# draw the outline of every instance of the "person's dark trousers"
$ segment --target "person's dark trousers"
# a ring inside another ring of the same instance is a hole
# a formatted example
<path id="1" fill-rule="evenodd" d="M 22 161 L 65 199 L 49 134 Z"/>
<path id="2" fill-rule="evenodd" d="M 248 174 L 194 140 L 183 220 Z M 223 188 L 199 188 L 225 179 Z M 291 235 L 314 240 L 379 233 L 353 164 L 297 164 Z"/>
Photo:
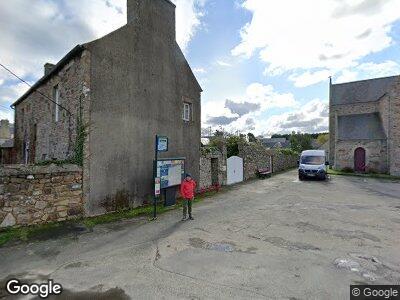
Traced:
<path id="1" fill-rule="evenodd" d="M 182 206 L 183 208 L 183 218 L 186 219 L 187 213 L 188 211 L 189 217 L 190 219 L 192 216 L 192 203 L 191 199 L 184 199 L 183 202 Z"/>

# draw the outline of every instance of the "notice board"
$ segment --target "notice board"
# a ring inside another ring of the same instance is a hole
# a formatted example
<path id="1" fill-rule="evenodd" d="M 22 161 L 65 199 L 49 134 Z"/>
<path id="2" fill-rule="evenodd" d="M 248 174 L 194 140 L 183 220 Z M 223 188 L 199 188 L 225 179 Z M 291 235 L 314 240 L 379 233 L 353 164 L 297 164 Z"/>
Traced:
<path id="1" fill-rule="evenodd" d="M 185 159 L 163 159 L 157 161 L 156 177 L 160 179 L 159 185 L 160 189 L 165 189 L 171 187 L 180 185 L 184 178 L 185 172 Z"/>

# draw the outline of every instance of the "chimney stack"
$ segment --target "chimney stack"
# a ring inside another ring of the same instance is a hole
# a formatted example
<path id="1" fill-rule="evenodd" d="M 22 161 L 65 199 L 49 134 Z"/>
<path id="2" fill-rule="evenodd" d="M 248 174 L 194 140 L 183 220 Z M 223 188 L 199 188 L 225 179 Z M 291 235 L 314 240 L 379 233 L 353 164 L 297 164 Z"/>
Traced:
<path id="1" fill-rule="evenodd" d="M 127 23 L 132 24 L 138 28 L 141 33 L 152 36 L 156 34 L 175 40 L 176 35 L 175 28 L 175 10 L 176 6 L 169 0 L 127 0 Z M 150 34 L 149 30 L 153 31 Z"/>
<path id="2" fill-rule="evenodd" d="M 55 65 L 50 63 L 46 63 L 44 66 L 44 73 L 45 77 L 47 75 L 54 69 Z"/>

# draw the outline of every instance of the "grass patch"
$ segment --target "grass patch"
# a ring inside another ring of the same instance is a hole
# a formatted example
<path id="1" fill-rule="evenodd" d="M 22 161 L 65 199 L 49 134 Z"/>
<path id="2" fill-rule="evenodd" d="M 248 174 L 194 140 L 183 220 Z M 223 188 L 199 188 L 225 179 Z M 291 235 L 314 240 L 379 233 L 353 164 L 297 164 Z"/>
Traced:
<path id="1" fill-rule="evenodd" d="M 0 230 L 0 247 L 10 242 L 26 241 L 50 238 L 59 236 L 65 232 L 71 232 L 70 228 L 81 226 L 91 229 L 97 225 L 110 223 L 142 216 L 148 216 L 150 219 L 153 215 L 153 204 L 132 209 L 119 211 L 103 215 L 67 221 L 63 222 L 58 222 L 14 228 L 9 228 Z M 157 216 L 168 211 L 177 209 L 182 206 L 181 200 L 179 198 L 176 205 L 172 207 L 166 207 L 162 204 L 157 204 Z M 218 191 L 209 191 L 202 194 L 198 194 L 195 199 L 194 203 L 200 202 L 204 199 L 224 191 L 225 189 Z"/>
<path id="2" fill-rule="evenodd" d="M 49 235 L 53 231 L 57 230 L 63 226 L 63 224 L 59 222 L 50 223 L 40 225 L 36 225 L 14 228 L 8 228 L 0 231 L 0 246 L 1 246 L 11 241 L 16 241 L 18 240 L 22 241 L 26 241 L 31 240 L 44 235 Z"/>
<path id="3" fill-rule="evenodd" d="M 394 176 L 386 174 L 368 173 L 360 173 L 348 172 L 347 170 L 343 171 L 331 169 L 328 169 L 328 174 L 331 175 L 353 176 L 358 177 L 371 178 L 375 178 L 393 180 L 400 180 L 400 177 L 398 176 Z"/>

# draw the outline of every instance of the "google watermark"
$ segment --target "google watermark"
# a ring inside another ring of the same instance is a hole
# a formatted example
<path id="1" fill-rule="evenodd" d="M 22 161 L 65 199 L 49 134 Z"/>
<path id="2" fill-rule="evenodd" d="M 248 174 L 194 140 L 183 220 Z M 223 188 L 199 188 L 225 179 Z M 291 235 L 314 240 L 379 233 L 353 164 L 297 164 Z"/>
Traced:
<path id="1" fill-rule="evenodd" d="M 28 295 L 37 296 L 43 299 L 45 299 L 51 295 L 60 295 L 63 290 L 62 285 L 58 283 L 54 283 L 53 279 L 46 280 L 48 281 L 40 284 L 36 283 L 24 283 L 17 279 L 14 278 L 7 281 L 6 286 L 6 291 L 11 295 Z"/>
<path id="2" fill-rule="evenodd" d="M 350 285 L 350 300 L 371 299 L 377 300 L 380 299 L 391 300 L 400 299 L 400 285 Z"/>

